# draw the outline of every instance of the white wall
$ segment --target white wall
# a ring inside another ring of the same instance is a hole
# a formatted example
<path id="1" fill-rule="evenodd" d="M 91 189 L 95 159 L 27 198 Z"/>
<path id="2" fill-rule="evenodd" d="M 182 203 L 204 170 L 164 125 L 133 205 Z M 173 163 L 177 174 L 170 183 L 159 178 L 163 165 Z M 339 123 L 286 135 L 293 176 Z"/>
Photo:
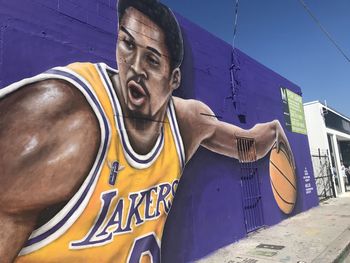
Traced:
<path id="1" fill-rule="evenodd" d="M 324 152 L 329 149 L 328 145 L 326 128 L 322 114 L 322 104 L 318 102 L 312 102 L 304 104 L 305 118 L 310 148 L 312 154 L 318 153 L 318 147 Z"/>

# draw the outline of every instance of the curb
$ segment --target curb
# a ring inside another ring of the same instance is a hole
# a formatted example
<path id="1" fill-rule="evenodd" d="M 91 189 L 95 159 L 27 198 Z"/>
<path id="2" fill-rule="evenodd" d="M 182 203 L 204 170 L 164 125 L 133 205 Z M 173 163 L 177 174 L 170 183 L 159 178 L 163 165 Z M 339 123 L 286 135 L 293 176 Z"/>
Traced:
<path id="1" fill-rule="evenodd" d="M 339 263 L 344 262 L 344 261 L 346 258 L 350 253 L 350 240 L 349 243 L 347 245 L 340 254 L 335 260 L 333 263 Z"/>
<path id="2" fill-rule="evenodd" d="M 311 262 L 314 263 L 339 263 L 343 262 L 343 261 L 350 252 L 350 227 L 347 227 L 322 253 Z"/>

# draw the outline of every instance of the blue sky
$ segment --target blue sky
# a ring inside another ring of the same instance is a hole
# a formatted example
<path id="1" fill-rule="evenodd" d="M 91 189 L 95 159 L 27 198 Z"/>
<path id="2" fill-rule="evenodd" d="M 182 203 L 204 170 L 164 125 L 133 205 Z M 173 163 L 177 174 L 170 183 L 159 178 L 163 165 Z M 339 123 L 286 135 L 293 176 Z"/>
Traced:
<path id="1" fill-rule="evenodd" d="M 328 105 L 350 118 L 350 64 L 327 38 L 303 8 L 298 0 L 239 0 L 238 29 L 235 43 L 236 47 L 253 58 L 296 84 L 300 86 L 303 92 L 303 101 L 306 102 L 315 100 L 326 101 Z M 162 2 L 178 13 L 227 42 L 232 43 L 235 0 L 204 1 L 196 0 L 162 0 Z M 349 58 L 350 56 L 350 0 L 304 0 L 307 5 L 325 28 L 342 48 Z"/>

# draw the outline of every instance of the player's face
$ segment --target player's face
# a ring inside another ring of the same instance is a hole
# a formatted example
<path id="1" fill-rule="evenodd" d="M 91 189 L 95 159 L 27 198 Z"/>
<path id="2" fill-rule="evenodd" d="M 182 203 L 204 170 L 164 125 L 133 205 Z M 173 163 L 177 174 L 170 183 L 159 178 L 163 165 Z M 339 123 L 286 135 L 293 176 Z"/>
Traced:
<path id="1" fill-rule="evenodd" d="M 153 118 L 165 108 L 173 90 L 175 88 L 173 78 L 174 74 L 170 70 L 170 64 L 169 53 L 165 43 L 165 37 L 161 28 L 142 13 L 134 8 L 130 7 L 126 11 L 120 24 L 119 29 L 117 47 L 117 59 L 122 97 L 128 109 L 131 113 L 143 116 L 149 118 Z"/>

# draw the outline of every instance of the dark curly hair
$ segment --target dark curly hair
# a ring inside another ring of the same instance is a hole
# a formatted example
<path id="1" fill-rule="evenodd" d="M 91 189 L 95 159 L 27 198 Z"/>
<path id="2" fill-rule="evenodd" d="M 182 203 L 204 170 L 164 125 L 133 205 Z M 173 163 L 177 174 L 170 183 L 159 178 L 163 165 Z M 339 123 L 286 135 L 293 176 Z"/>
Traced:
<path id="1" fill-rule="evenodd" d="M 165 43 L 168 49 L 170 56 L 170 66 L 172 70 L 180 66 L 182 62 L 184 54 L 183 40 L 181 30 L 179 25 L 172 11 L 168 7 L 161 3 L 157 0 L 118 0 L 118 19 L 120 23 L 127 8 L 132 7 L 143 13 L 159 26 L 163 31 L 165 35 Z"/>

